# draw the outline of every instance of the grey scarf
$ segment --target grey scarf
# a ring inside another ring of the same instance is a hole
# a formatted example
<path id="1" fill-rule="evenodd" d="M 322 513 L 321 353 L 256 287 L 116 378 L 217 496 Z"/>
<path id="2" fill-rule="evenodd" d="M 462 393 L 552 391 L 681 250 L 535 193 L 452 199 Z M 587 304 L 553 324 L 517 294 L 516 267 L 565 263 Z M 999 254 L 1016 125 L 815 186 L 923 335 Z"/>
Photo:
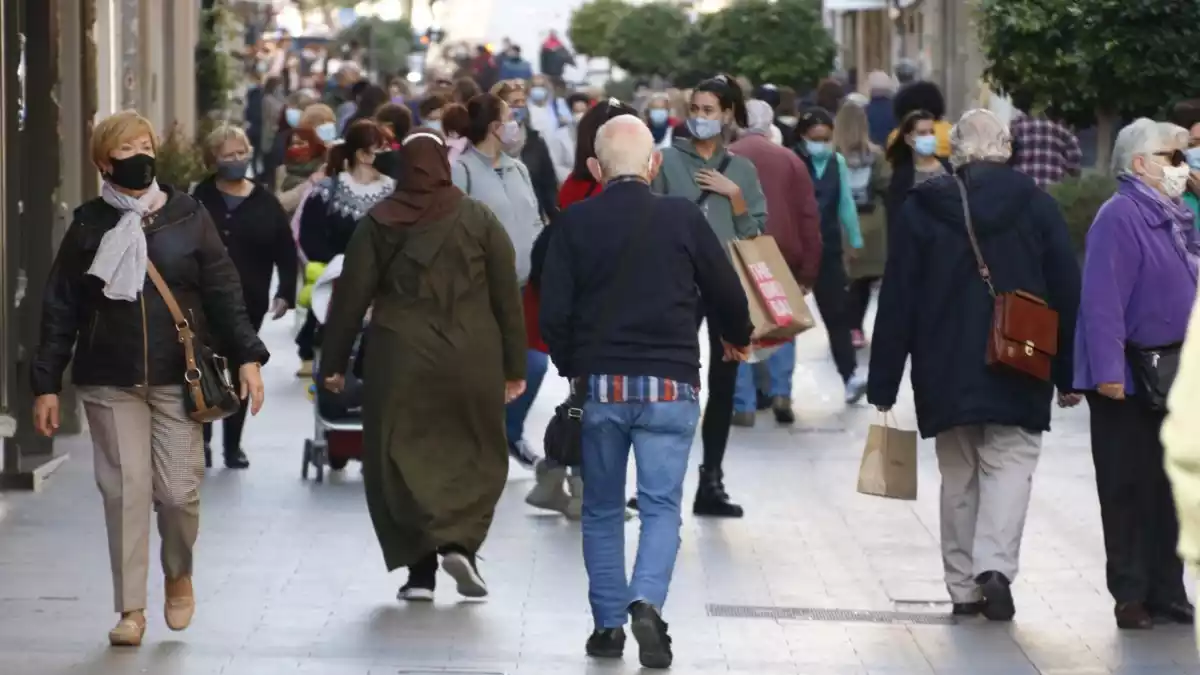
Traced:
<path id="1" fill-rule="evenodd" d="M 121 213 L 118 224 L 103 235 L 88 273 L 106 282 L 102 293 L 111 300 L 135 301 L 145 282 L 148 256 L 147 245 L 142 223 L 144 217 L 162 205 L 164 195 L 155 181 L 141 197 L 136 198 L 119 191 L 106 181 L 102 187 L 102 199 Z"/>

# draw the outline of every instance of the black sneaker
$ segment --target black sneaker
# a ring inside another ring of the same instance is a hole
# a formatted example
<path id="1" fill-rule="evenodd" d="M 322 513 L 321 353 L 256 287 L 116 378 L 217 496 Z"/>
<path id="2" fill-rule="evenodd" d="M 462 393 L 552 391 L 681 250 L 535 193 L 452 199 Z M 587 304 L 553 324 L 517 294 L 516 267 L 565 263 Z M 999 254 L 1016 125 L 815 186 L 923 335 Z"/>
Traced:
<path id="1" fill-rule="evenodd" d="M 475 555 L 455 550 L 451 550 L 444 553 L 441 563 L 442 567 L 457 583 L 457 590 L 462 596 L 470 598 L 482 598 L 488 596 L 488 589 L 477 568 Z"/>
<path id="2" fill-rule="evenodd" d="M 596 629 L 588 639 L 586 643 L 586 652 L 589 657 L 599 658 L 618 659 L 622 657 L 626 638 L 624 630 L 619 627 L 606 629 Z"/>
<path id="3" fill-rule="evenodd" d="M 400 588 L 397 596 L 399 600 L 414 602 L 432 602 L 434 598 L 438 565 L 436 553 L 409 567 L 409 575 L 406 584 Z"/>
<path id="4" fill-rule="evenodd" d="M 761 391 L 756 391 L 756 410 L 761 412 L 771 409 L 772 398 L 767 394 Z"/>
<path id="5" fill-rule="evenodd" d="M 673 659 L 671 648 L 671 639 L 668 633 L 668 626 L 663 620 L 655 607 L 641 600 L 630 605 L 631 623 L 631 630 L 639 646 L 639 661 L 644 668 L 657 669 L 670 669 Z"/>
<path id="6" fill-rule="evenodd" d="M 980 575 L 977 579 L 984 597 L 982 610 L 983 614 L 988 620 L 1006 622 L 1012 620 L 1015 614 L 1015 607 L 1010 586 L 1010 581 L 1003 574 L 993 571 L 989 571 Z"/>

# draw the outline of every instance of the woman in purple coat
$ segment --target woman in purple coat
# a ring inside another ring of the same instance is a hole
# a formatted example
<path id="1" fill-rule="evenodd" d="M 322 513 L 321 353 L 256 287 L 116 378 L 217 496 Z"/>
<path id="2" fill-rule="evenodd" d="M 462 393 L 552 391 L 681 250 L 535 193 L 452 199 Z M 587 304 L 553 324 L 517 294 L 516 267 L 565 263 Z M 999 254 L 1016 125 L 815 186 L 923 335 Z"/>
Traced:
<path id="1" fill-rule="evenodd" d="M 1091 413 L 1091 440 L 1107 557 L 1107 585 L 1115 601 L 1116 623 L 1123 629 L 1150 629 L 1156 619 L 1192 624 L 1194 611 L 1184 589 L 1182 564 L 1176 554 L 1178 527 L 1158 434 L 1165 414 L 1153 408 L 1134 380 L 1129 360 L 1138 350 L 1182 343 L 1197 290 L 1197 255 L 1200 249 L 1190 210 L 1180 201 L 1190 173 L 1183 152 L 1188 146 L 1188 132 L 1177 126 L 1142 118 L 1125 127 L 1117 137 L 1113 166 L 1119 175 L 1117 192 L 1100 210 L 1088 234 L 1075 348 L 1075 386 L 1086 393 Z"/>

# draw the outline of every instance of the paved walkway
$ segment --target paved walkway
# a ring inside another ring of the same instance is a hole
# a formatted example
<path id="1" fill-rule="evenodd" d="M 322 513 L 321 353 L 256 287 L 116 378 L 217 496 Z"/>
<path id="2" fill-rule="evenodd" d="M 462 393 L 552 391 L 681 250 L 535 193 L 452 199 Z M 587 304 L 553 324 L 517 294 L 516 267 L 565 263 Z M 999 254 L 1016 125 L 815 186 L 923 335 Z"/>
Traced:
<path id="1" fill-rule="evenodd" d="M 249 423 L 246 444 L 255 466 L 245 473 L 213 469 L 206 484 L 195 580 L 200 609 L 187 633 L 168 633 L 159 611 L 151 612 L 147 643 L 139 650 L 110 650 L 104 638 L 114 619 L 100 501 L 93 484 L 87 439 L 63 440 L 73 456 L 42 494 L 9 496 L 10 513 L 0 525 L 0 675 L 280 675 L 366 675 L 456 673 L 523 675 L 621 674 L 638 672 L 632 643 L 623 664 L 590 664 L 581 653 L 590 625 L 577 525 L 532 511 L 522 501 L 531 476 L 514 466 L 481 566 L 493 592 L 487 603 L 460 602 L 446 577 L 433 606 L 406 606 L 393 599 L 404 574 L 385 575 L 367 517 L 357 464 L 323 486 L 299 480 L 300 449 L 312 419 L 302 386 L 289 377 L 297 365 L 285 322 L 270 323 L 263 332 L 276 357 L 267 369 L 268 403 L 263 414 Z M 727 463 L 728 485 L 749 513 L 743 521 L 684 520 L 683 545 L 667 611 L 676 645 L 676 673 L 963 675 L 1200 673 L 1191 632 L 1176 626 L 1141 634 L 1118 634 L 1104 586 L 1101 534 L 1086 432 L 1086 409 L 1058 414 L 1037 476 L 1016 595 L 1018 619 L 1010 626 L 948 621 L 938 553 L 937 476 L 930 443 L 922 445 L 922 498 L 913 504 L 858 496 L 853 487 L 870 410 L 844 410 L 821 330 L 803 337 L 795 391 L 802 418 L 794 431 L 778 428 L 765 416 L 756 429 L 735 431 Z M 549 382 L 529 426 L 539 430 L 566 387 L 558 380 Z M 161 606 L 158 562 L 153 563 L 151 607 Z M 911 422 L 911 403 L 900 404 L 901 422 Z M 631 545 L 637 532 L 635 520 L 627 529 Z"/>

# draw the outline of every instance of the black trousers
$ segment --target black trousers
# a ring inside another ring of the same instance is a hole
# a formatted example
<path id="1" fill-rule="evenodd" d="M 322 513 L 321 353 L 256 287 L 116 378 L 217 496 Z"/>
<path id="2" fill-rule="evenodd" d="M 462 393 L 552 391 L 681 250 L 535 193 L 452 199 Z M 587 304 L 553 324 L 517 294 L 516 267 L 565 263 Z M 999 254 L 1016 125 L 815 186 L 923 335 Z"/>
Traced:
<path id="1" fill-rule="evenodd" d="M 863 331 L 863 324 L 871 301 L 873 285 L 880 277 L 864 277 L 851 280 L 848 286 L 848 318 L 851 329 Z"/>
<path id="2" fill-rule="evenodd" d="M 705 469 L 717 470 L 721 468 L 727 445 L 732 421 L 735 386 L 739 363 L 724 361 L 724 351 L 720 334 L 713 321 L 709 320 L 707 326 L 710 353 L 707 374 L 708 397 L 704 411 L 701 432 L 703 447 L 703 465 Z M 706 318 L 705 309 L 701 307 L 697 319 L 697 325 Z"/>
<path id="3" fill-rule="evenodd" d="M 295 340 L 298 347 L 298 352 L 299 358 L 303 361 L 312 361 L 315 357 L 315 349 L 317 345 L 317 335 L 319 324 L 311 310 L 310 310 Z"/>
<path id="4" fill-rule="evenodd" d="M 249 396 L 242 403 L 238 411 L 221 421 L 223 442 L 223 453 L 228 454 L 241 448 L 240 443 L 249 406 Z M 203 434 L 205 447 L 210 445 L 213 433 L 213 423 L 203 424 Z M 239 370 L 231 365 L 231 377 L 235 390 L 240 393 L 241 382 L 239 376 Z M 256 332 L 260 331 L 265 316 L 252 317 L 251 320 Z"/>
<path id="5" fill-rule="evenodd" d="M 1176 553 L 1178 526 L 1171 488 L 1164 467 L 1164 451 L 1158 435 L 1165 416 L 1145 409 L 1136 399 L 1117 401 L 1090 392 L 1087 398 L 1090 409 L 1090 431 L 1107 560 L 1107 586 L 1117 603 L 1142 602 L 1154 605 L 1186 600 L 1182 563 Z"/>
<path id="6" fill-rule="evenodd" d="M 835 254 L 830 253 L 823 256 L 817 281 L 813 291 L 814 297 L 828 333 L 832 355 L 839 373 L 844 381 L 848 381 L 854 374 L 857 368 L 857 355 L 852 343 L 851 332 L 853 321 L 850 316 L 847 288 L 848 282 L 842 255 L 840 251 Z"/>

